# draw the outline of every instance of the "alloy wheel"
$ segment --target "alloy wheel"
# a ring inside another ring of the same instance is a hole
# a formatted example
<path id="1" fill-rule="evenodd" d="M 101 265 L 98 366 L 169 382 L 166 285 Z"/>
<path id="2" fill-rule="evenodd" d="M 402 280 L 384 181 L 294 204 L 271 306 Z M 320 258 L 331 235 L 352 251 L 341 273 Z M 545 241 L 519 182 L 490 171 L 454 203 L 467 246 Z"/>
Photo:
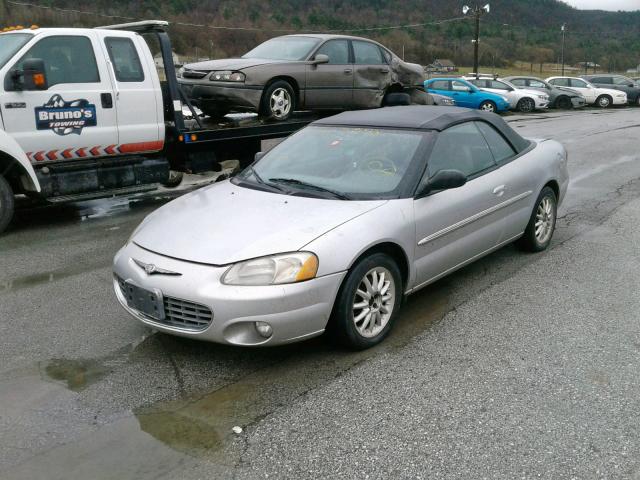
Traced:
<path id="1" fill-rule="evenodd" d="M 373 338 L 382 332 L 392 316 L 396 300 L 394 279 L 390 271 L 383 267 L 375 267 L 367 272 L 359 284 L 355 294 L 352 307 L 353 321 L 358 333 L 365 338 Z"/>
<path id="2" fill-rule="evenodd" d="M 555 214 L 553 201 L 549 196 L 545 196 L 539 204 L 536 212 L 535 229 L 535 239 L 541 244 L 545 244 L 549 239 L 552 234 L 555 220 Z"/>
<path id="3" fill-rule="evenodd" d="M 526 99 L 521 100 L 520 106 L 519 110 L 523 113 L 529 113 L 533 111 L 535 107 L 535 104 L 533 100 L 528 98 L 524 98 Z"/>
<path id="4" fill-rule="evenodd" d="M 488 102 L 481 105 L 481 110 L 491 112 L 495 112 L 495 110 L 494 105 Z"/>
<path id="5" fill-rule="evenodd" d="M 609 106 L 610 102 L 609 98 L 605 96 L 604 96 L 599 99 L 598 104 L 600 107 L 605 108 Z"/>
<path id="6" fill-rule="evenodd" d="M 270 102 L 269 104 L 272 115 L 276 118 L 285 118 L 289 113 L 291 109 L 292 100 L 289 92 L 284 88 L 276 88 L 273 92 L 270 98 Z"/>

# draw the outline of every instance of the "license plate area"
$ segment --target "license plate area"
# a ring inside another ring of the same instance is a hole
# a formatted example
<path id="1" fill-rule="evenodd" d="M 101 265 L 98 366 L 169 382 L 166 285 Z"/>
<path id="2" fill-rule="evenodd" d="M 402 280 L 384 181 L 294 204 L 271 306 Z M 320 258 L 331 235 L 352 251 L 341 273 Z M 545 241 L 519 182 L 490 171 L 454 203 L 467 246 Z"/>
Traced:
<path id="1" fill-rule="evenodd" d="M 125 290 L 124 294 L 129 307 L 134 309 L 155 320 L 164 320 L 165 316 L 162 292 L 158 289 L 148 290 L 138 286 L 130 280 L 126 280 L 124 284 Z"/>

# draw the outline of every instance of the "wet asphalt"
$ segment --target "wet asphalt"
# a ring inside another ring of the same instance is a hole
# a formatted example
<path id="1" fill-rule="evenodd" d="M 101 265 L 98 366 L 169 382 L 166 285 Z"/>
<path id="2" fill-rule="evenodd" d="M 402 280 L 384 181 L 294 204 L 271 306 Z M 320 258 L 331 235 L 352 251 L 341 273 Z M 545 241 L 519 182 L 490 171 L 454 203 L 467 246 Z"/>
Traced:
<path id="1" fill-rule="evenodd" d="M 127 317 L 112 295 L 110 263 L 139 221 L 148 213 L 181 192 L 164 191 L 133 198 L 110 199 L 56 207 L 34 207 L 22 201 L 13 226 L 0 240 L 0 479 L 416 478 L 504 479 L 525 478 L 573 479 L 640 478 L 640 259 L 640 108 L 509 116 L 508 120 L 523 136 L 556 138 L 567 146 L 572 180 L 550 251 L 533 256 L 509 246 L 410 297 L 392 334 L 380 347 L 357 353 L 345 351 L 320 338 L 301 344 L 269 349 L 240 349 L 176 338 L 154 332 Z"/>

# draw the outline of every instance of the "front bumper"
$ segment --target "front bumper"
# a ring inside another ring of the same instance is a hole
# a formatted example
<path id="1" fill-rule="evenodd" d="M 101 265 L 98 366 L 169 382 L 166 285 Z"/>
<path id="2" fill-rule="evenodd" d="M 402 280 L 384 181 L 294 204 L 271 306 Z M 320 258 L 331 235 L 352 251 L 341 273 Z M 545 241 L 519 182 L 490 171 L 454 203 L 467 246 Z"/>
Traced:
<path id="1" fill-rule="evenodd" d="M 613 105 L 627 105 L 628 101 L 628 100 L 627 96 L 622 97 L 614 96 L 613 99 Z"/>
<path id="2" fill-rule="evenodd" d="M 119 301 L 126 311 L 146 325 L 170 334 L 226 344 L 245 346 L 279 345 L 303 340 L 321 334 L 326 327 L 339 288 L 346 272 L 334 274 L 295 284 L 266 286 L 230 286 L 222 284 L 220 280 L 227 268 L 192 263 L 162 256 L 143 249 L 130 242 L 116 254 L 113 267 L 114 275 L 114 290 Z M 118 280 L 128 280 L 145 289 L 161 291 L 164 296 L 209 307 L 214 317 L 207 327 L 198 330 L 171 325 L 155 320 L 128 306 Z M 148 275 L 132 259 L 182 274 L 177 276 L 159 274 Z M 268 338 L 260 337 L 255 328 L 255 322 L 265 322 L 272 326 L 273 334 Z"/>
<path id="3" fill-rule="evenodd" d="M 536 107 L 534 108 L 539 109 L 547 109 L 549 106 L 549 100 L 548 98 L 546 99 L 535 98 L 534 100 Z"/>
<path id="4" fill-rule="evenodd" d="M 208 82 L 207 84 L 191 83 L 181 83 L 181 86 L 186 95 L 194 105 L 200 108 L 204 111 L 239 110 L 246 111 L 258 111 L 262 95 L 263 87 L 259 86 L 248 86 L 244 84 L 236 84 L 229 82 Z"/>
<path id="5" fill-rule="evenodd" d="M 582 108 L 586 107 L 586 101 L 584 97 L 571 97 L 571 100 L 573 108 Z"/>

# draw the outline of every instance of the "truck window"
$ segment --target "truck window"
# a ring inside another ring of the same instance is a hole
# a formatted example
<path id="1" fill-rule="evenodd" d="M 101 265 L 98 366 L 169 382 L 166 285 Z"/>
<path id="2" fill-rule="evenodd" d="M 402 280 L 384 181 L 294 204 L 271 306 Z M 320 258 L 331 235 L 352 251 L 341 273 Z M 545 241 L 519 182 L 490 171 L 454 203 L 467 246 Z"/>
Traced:
<path id="1" fill-rule="evenodd" d="M 100 83 L 100 78 L 92 45 L 89 38 L 82 36 L 53 36 L 44 38 L 35 44 L 18 62 L 17 67 L 21 70 L 24 60 L 38 58 L 44 61 L 49 87 L 59 84 L 74 83 Z"/>
<path id="2" fill-rule="evenodd" d="M 113 65 L 117 81 L 122 82 L 142 82 L 145 78 L 139 57 L 134 44 L 130 38 L 114 37 L 105 38 L 105 44 L 109 54 L 110 59 Z"/>
<path id="3" fill-rule="evenodd" d="M 33 35 L 25 33 L 15 33 L 11 34 L 7 34 L 0 36 L 0 68 L 4 66 L 18 50 L 24 46 L 29 41 Z"/>

